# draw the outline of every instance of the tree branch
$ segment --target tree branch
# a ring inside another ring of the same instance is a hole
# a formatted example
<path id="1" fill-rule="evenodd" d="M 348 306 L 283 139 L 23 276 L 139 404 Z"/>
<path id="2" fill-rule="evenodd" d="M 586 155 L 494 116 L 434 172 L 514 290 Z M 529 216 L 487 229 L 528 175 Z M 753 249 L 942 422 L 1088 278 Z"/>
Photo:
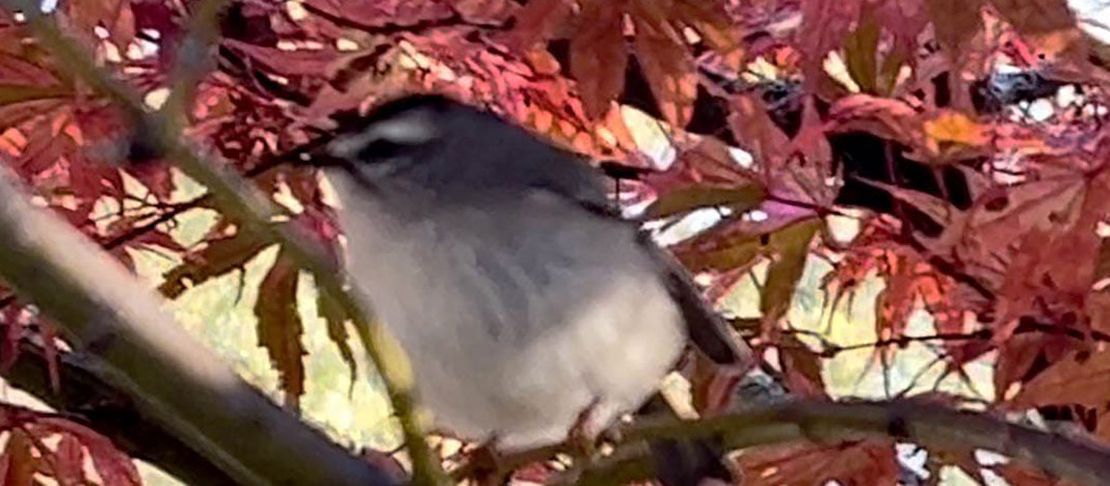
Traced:
<path id="1" fill-rule="evenodd" d="M 1092 486 L 1101 485 L 1110 477 L 1110 449 L 1091 443 L 1080 443 L 1061 436 L 1012 423 L 982 413 L 951 410 L 940 405 L 911 401 L 838 403 L 812 400 L 785 401 L 785 402 L 698 421 L 655 420 L 633 424 L 624 431 L 625 444 L 617 448 L 612 459 L 604 461 L 569 479 L 580 485 L 607 484 L 614 477 L 636 480 L 651 477 L 650 457 L 642 453 L 642 440 L 711 437 L 720 434 L 728 448 L 736 449 L 801 440 L 829 443 L 857 440 L 867 437 L 885 437 L 918 444 L 932 450 L 963 452 L 973 449 L 991 450 L 1040 468 L 1057 477 Z"/>
<path id="2" fill-rule="evenodd" d="M 186 121 L 194 100 L 197 87 L 207 74 L 209 70 L 205 63 L 209 47 L 219 39 L 219 16 L 228 0 L 203 0 L 195 4 L 195 10 L 188 26 L 186 37 L 182 40 L 170 77 L 173 81 L 171 92 L 163 108 L 163 112 L 168 120 L 178 126 Z"/>
<path id="3" fill-rule="evenodd" d="M 393 484 L 394 480 L 327 440 L 325 436 L 274 405 L 269 399 L 247 384 L 216 355 L 195 341 L 162 309 L 159 297 L 73 228 L 45 210 L 32 207 L 6 174 L 0 177 L 0 250 L 0 277 L 52 319 L 78 351 L 92 357 L 105 381 L 131 398 L 142 416 L 151 417 L 240 484 Z"/>
<path id="4" fill-rule="evenodd" d="M 232 478 L 153 420 L 141 414 L 126 393 L 107 384 L 94 365 L 79 353 L 61 353 L 58 358 L 60 386 L 56 391 L 51 385 L 49 378 L 49 364 L 41 346 L 24 339 L 21 343 L 18 357 L 9 369 L 0 369 L 0 374 L 10 384 L 35 396 L 68 418 L 88 426 L 108 438 L 122 451 L 131 457 L 145 461 L 188 484 L 222 485 L 235 483 Z"/>

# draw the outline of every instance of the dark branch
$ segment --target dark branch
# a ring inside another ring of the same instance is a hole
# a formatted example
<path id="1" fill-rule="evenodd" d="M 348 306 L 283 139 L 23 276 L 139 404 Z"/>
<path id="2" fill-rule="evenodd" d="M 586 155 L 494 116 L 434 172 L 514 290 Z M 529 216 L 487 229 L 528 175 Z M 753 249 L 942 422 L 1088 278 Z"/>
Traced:
<path id="1" fill-rule="evenodd" d="M 47 359 L 41 347 L 25 339 L 20 344 L 19 356 L 12 366 L 0 373 L 8 383 L 35 396 L 67 418 L 87 426 L 107 437 L 122 451 L 131 457 L 145 461 L 188 484 L 222 485 L 235 484 L 233 479 L 154 421 L 143 416 L 123 391 L 110 386 L 80 354 L 62 353 L 59 358 L 60 389 L 55 391 L 51 386 Z"/>
<path id="2" fill-rule="evenodd" d="M 911 401 L 841 403 L 807 400 L 785 402 L 694 422 L 688 421 L 663 420 L 633 424 L 624 433 L 626 444 L 617 448 L 612 459 L 587 469 L 573 479 L 576 484 L 608 484 L 609 478 L 618 476 L 629 480 L 642 479 L 651 472 L 650 457 L 641 454 L 643 440 L 666 438 L 674 439 L 708 437 L 721 434 L 729 447 L 736 449 L 801 440 L 823 443 L 836 443 L 870 437 L 884 437 L 918 444 L 934 451 L 964 452 L 975 449 L 991 450 L 1040 468 L 1053 476 L 1092 486 L 1105 484 L 1105 478 L 1110 477 L 1110 450 L 1094 443 L 1082 443 L 1054 434 L 1016 424 L 982 413 L 953 410 L 937 404 Z"/>

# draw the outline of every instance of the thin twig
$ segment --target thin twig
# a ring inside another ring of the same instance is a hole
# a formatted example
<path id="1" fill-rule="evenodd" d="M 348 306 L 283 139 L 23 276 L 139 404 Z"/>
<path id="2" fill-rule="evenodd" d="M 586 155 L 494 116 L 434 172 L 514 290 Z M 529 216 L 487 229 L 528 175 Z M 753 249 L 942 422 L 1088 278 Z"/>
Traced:
<path id="1" fill-rule="evenodd" d="M 219 16 L 229 0 L 202 0 L 198 5 L 190 21 L 188 32 L 178 48 L 175 64 L 170 72 L 170 77 L 173 81 L 172 89 L 163 109 L 167 119 L 179 128 L 185 126 L 195 95 L 199 83 L 210 70 L 205 64 L 210 47 L 219 40 Z"/>

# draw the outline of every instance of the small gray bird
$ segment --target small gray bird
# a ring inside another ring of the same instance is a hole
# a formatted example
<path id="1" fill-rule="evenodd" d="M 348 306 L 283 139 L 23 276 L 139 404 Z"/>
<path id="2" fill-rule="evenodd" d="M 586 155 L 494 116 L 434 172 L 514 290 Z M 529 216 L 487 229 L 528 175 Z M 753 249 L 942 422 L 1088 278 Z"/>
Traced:
<path id="1" fill-rule="evenodd" d="M 644 405 L 679 359 L 688 342 L 718 364 L 747 366 L 750 351 L 731 338 L 722 320 L 705 305 L 682 268 L 631 223 L 620 219 L 607 200 L 603 176 L 579 158 L 492 114 L 438 95 L 415 95 L 386 102 L 332 139 L 317 163 L 331 166 L 326 171 L 344 206 L 339 218 L 347 237 L 349 272 L 412 361 L 419 402 L 431 410 L 440 426 L 470 441 L 491 441 L 498 451 L 514 451 L 563 442 L 573 428 L 595 436 L 619 417 Z M 668 484 L 694 484 L 696 475 L 726 475 L 715 456 L 713 465 L 703 465 L 704 459 L 661 458 L 693 471 L 660 472 Z M 683 454 L 675 444 L 656 444 L 657 453 Z"/>

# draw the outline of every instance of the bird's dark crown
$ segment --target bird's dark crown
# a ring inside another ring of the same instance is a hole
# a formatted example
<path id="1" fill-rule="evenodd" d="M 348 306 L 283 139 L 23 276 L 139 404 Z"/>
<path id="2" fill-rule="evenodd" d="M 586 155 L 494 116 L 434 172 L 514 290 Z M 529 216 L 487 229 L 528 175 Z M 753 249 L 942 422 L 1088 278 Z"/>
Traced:
<path id="1" fill-rule="evenodd" d="M 448 96 L 434 93 L 419 93 L 406 95 L 390 99 L 372 108 L 364 115 L 359 118 L 358 126 L 353 128 L 364 128 L 379 122 L 396 118 L 413 111 L 424 110 L 440 113 L 459 109 L 477 112 L 481 110 Z"/>

